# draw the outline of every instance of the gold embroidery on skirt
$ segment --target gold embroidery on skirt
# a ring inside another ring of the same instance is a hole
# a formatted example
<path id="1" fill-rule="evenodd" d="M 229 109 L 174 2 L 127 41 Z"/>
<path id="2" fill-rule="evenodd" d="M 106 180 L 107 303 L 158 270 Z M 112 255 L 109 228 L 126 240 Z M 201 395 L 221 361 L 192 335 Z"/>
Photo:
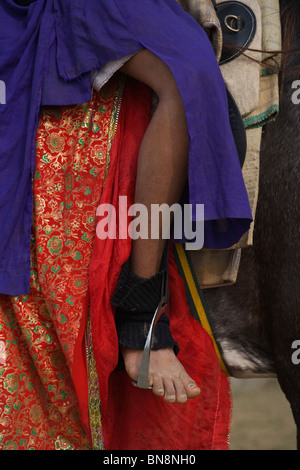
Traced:
<path id="1" fill-rule="evenodd" d="M 89 417 L 92 441 L 93 450 L 104 450 L 101 421 L 101 402 L 97 369 L 96 363 L 93 352 L 91 322 L 89 314 L 86 330 L 85 339 L 87 363 L 88 381 L 88 387 Z M 125 77 L 121 75 L 118 79 L 114 96 L 114 100 L 111 115 L 111 119 L 109 127 L 108 136 L 106 167 L 104 179 L 104 185 L 108 173 L 110 161 L 110 155 L 113 141 L 117 128 L 125 81 Z"/>

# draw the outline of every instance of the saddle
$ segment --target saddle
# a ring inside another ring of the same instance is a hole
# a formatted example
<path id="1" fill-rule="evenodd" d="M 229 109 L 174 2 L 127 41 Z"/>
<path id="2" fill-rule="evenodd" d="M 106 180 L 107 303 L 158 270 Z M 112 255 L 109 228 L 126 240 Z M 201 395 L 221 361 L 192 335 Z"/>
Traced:
<path id="1" fill-rule="evenodd" d="M 198 21 L 207 33 L 215 52 L 227 89 L 229 115 L 232 131 L 234 136 L 254 221 L 248 233 L 235 245 L 227 250 L 215 250 L 205 249 L 188 253 L 201 289 L 231 285 L 236 282 L 242 249 L 253 244 L 253 233 L 258 195 L 260 146 L 263 126 L 276 117 L 279 110 L 279 100 L 278 67 L 280 59 L 272 51 L 281 50 L 281 29 L 279 0 L 178 0 L 182 7 Z"/>

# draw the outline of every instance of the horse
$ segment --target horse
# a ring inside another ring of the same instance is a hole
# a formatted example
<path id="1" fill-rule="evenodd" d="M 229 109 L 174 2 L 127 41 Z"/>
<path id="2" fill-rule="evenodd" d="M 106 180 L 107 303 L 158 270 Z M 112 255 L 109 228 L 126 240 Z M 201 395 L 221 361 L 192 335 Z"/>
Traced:
<path id="1" fill-rule="evenodd" d="M 300 366 L 297 352 L 300 344 L 300 285 L 299 281 L 300 265 L 300 165 L 299 153 L 300 145 L 300 106 L 293 103 L 292 95 L 295 76 L 288 70 L 298 70 L 300 62 L 300 5 L 297 0 L 280 0 L 280 6 L 282 18 L 283 52 L 289 49 L 291 54 L 285 54 L 285 65 L 280 75 L 281 100 L 279 113 L 276 119 L 265 126 L 261 144 L 259 193 L 252 247 L 243 248 L 238 276 L 235 285 L 203 290 L 204 299 L 212 324 L 214 336 L 222 348 L 224 362 L 233 377 L 243 378 L 260 377 L 277 377 L 281 389 L 290 404 L 297 431 L 297 448 L 300 449 Z"/>

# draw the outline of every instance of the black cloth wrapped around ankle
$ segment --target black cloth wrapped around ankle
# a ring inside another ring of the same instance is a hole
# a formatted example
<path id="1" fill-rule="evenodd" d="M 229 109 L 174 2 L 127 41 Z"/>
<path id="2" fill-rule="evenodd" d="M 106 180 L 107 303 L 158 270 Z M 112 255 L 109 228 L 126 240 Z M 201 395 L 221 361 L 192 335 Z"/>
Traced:
<path id="1" fill-rule="evenodd" d="M 128 260 L 122 267 L 117 287 L 112 297 L 111 302 L 116 308 L 115 318 L 118 337 L 120 347 L 127 347 L 133 349 L 143 349 L 154 313 L 161 299 L 161 287 L 166 271 L 162 270 L 150 278 L 142 278 L 131 272 Z M 174 349 L 175 354 L 178 354 L 179 348 L 177 344 L 174 340 L 170 331 L 170 322 L 168 317 L 164 312 L 155 326 L 151 347 L 152 350 L 156 350 L 170 347 Z"/>

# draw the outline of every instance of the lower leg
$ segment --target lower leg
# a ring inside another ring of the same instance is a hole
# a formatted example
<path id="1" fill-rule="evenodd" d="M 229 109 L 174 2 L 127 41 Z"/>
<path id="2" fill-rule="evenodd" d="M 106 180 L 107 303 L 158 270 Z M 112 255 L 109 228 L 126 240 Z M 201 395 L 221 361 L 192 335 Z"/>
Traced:
<path id="1" fill-rule="evenodd" d="M 123 71 L 148 85 L 157 93 L 159 102 L 143 139 L 139 154 L 136 185 L 135 203 L 142 203 L 148 210 L 148 231 L 150 237 L 151 231 L 151 223 L 156 222 L 151 220 L 151 204 L 165 204 L 169 206 L 178 202 L 187 179 L 188 153 L 189 140 L 183 103 L 174 79 L 168 67 L 149 51 L 143 50 L 136 55 L 124 66 Z M 162 236 L 160 223 L 160 234 L 159 239 L 140 239 L 132 241 L 131 264 L 132 271 L 139 276 L 147 278 L 155 274 L 159 269 L 165 242 Z"/>
<path id="2" fill-rule="evenodd" d="M 189 141 L 184 107 L 174 79 L 168 67 L 159 59 L 147 50 L 143 50 L 130 59 L 123 68 L 123 72 L 146 84 L 155 91 L 159 98 L 159 102 L 143 139 L 139 154 L 135 198 L 135 203 L 140 203 L 147 207 L 149 217 L 148 221 L 149 235 L 151 231 L 151 204 L 166 204 L 170 206 L 179 201 L 187 179 L 188 155 Z M 193 398 L 199 395 L 200 390 L 175 356 L 172 348 L 150 351 L 149 382 L 153 387 L 153 393 L 158 396 L 164 396 L 166 401 L 183 403 L 189 398 Z M 143 278 L 148 278 L 156 274 L 159 270 L 166 241 L 161 235 L 158 239 L 140 239 L 132 241 L 131 261 L 131 269 L 133 273 Z M 140 365 L 143 351 L 139 350 L 124 348 L 122 352 L 127 373 L 133 380 L 137 380 Z"/>

